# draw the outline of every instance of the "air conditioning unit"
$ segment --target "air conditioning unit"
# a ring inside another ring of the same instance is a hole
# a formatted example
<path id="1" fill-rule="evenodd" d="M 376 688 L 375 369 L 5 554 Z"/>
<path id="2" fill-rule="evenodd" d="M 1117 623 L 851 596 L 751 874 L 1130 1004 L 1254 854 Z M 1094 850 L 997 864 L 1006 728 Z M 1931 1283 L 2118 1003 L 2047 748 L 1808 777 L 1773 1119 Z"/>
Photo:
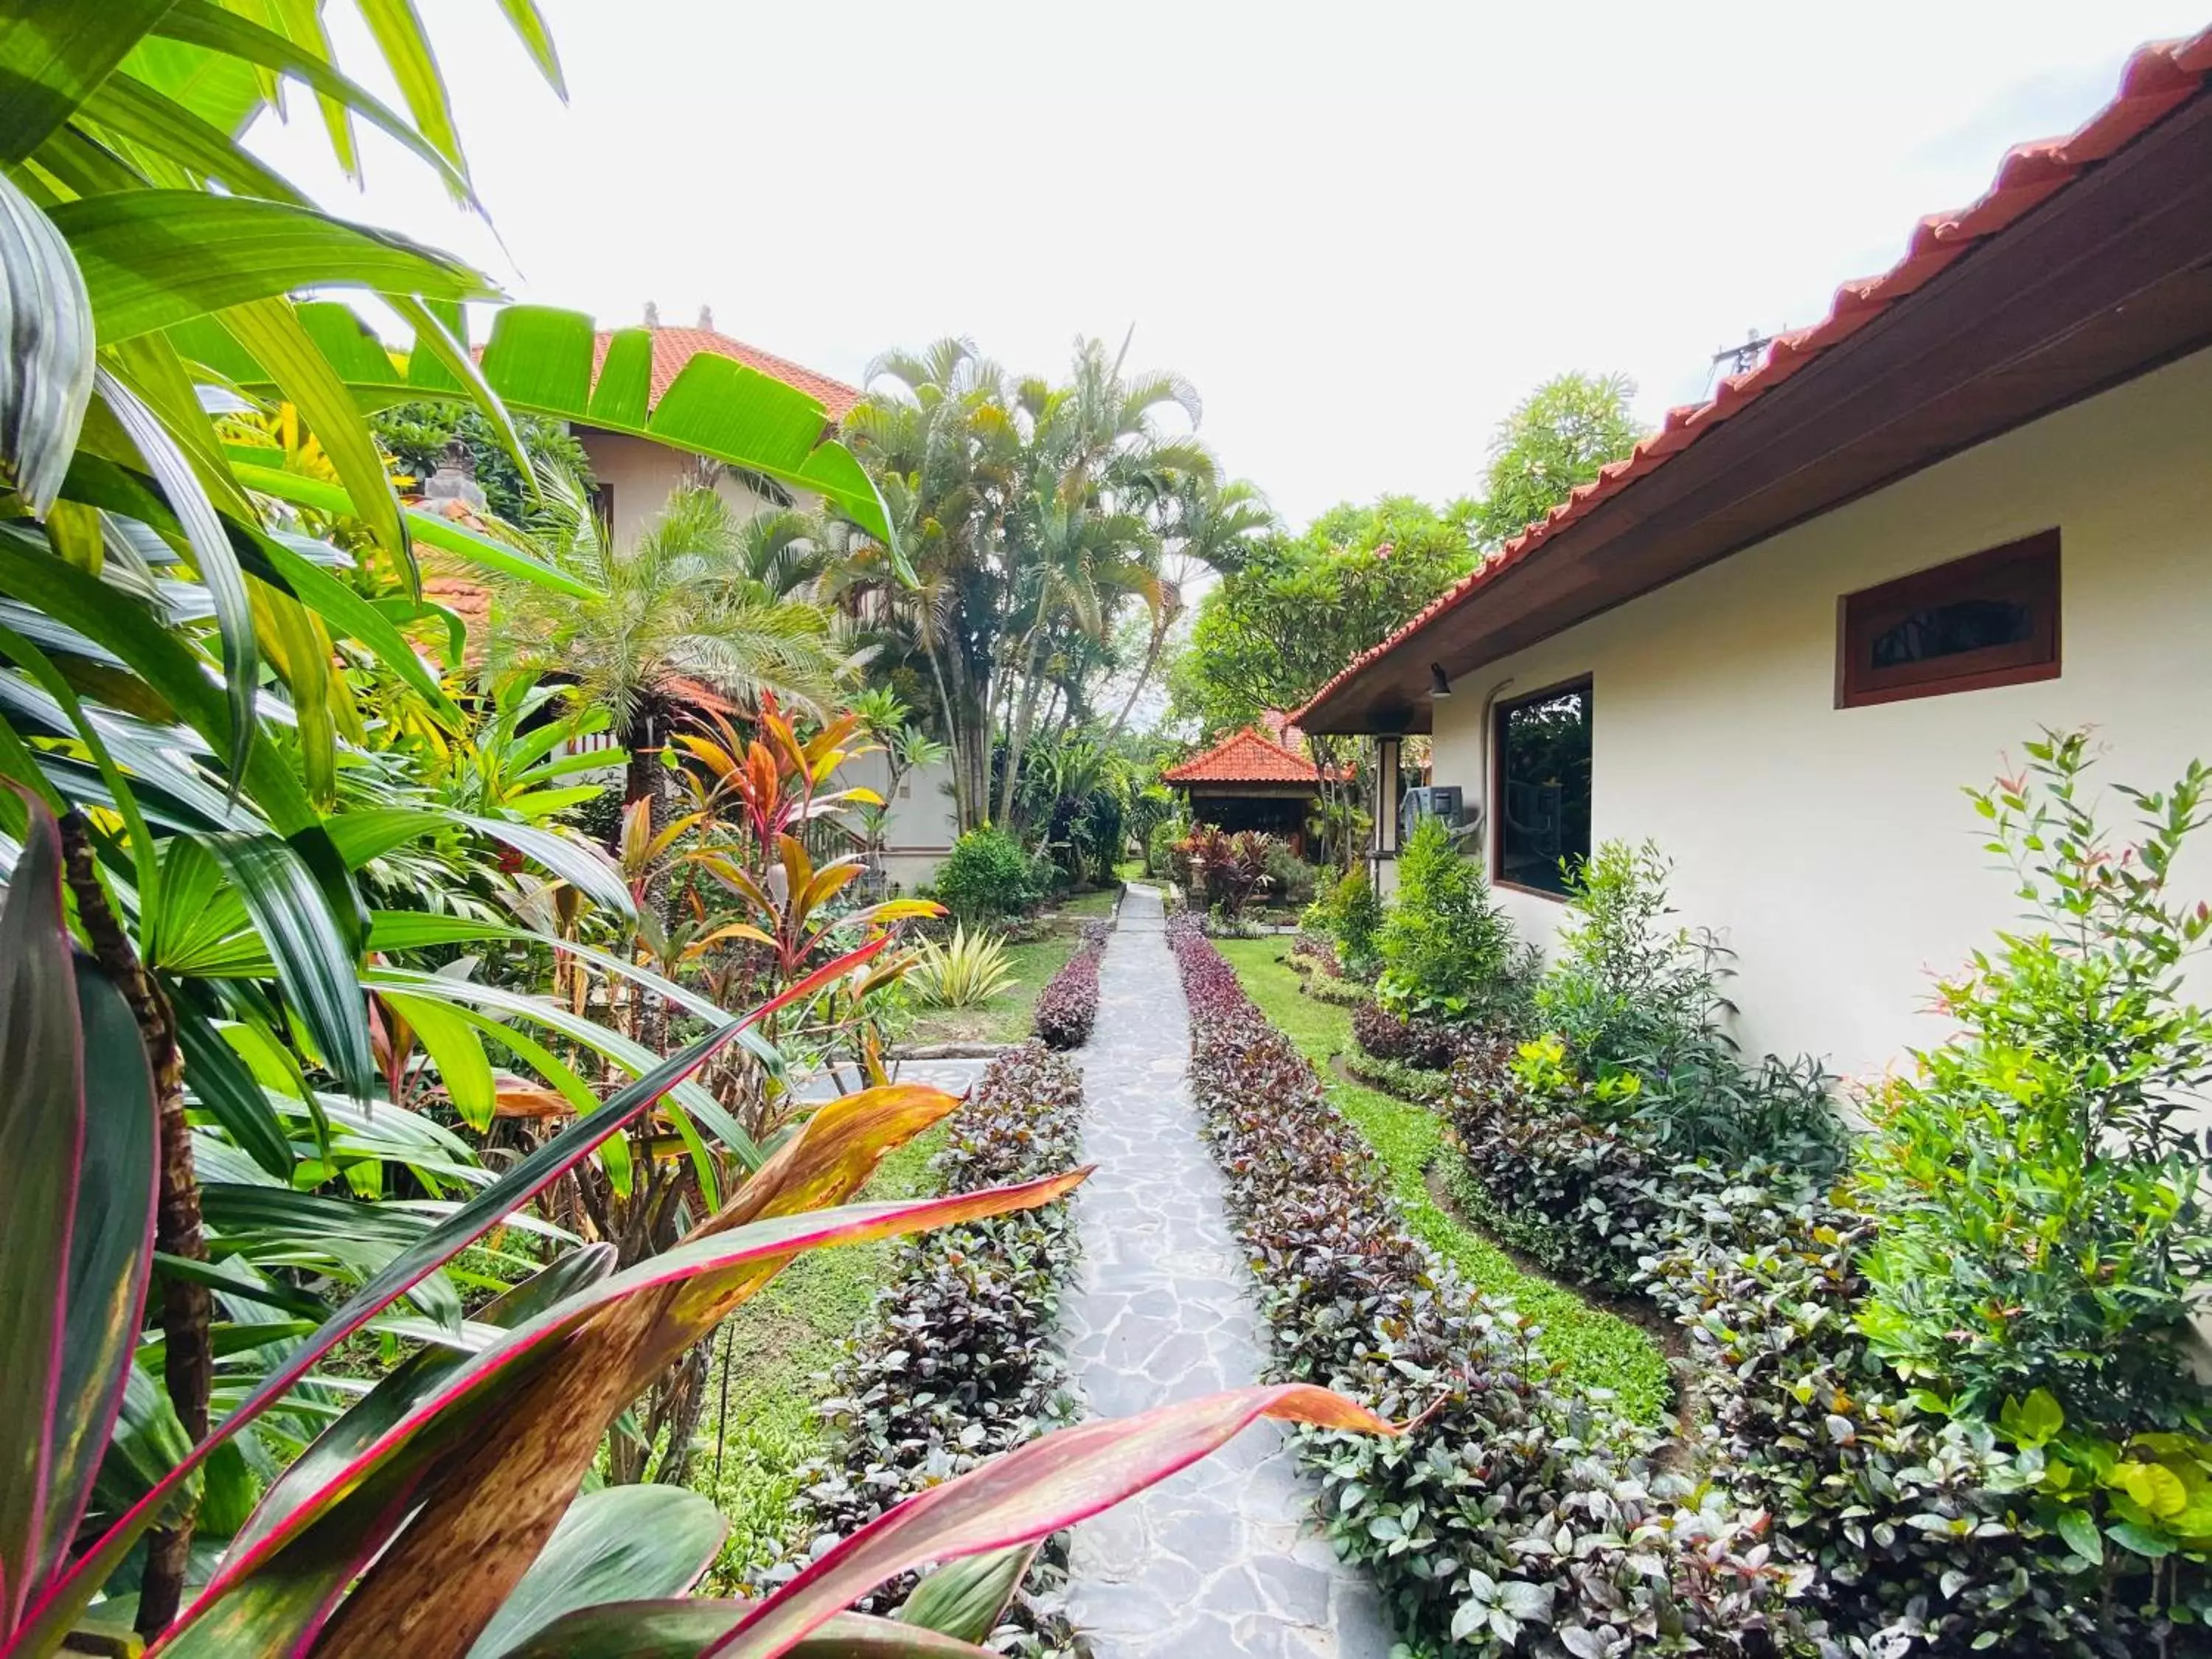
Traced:
<path id="1" fill-rule="evenodd" d="M 1424 786 L 1406 790 L 1401 806 L 1401 842 L 1409 839 L 1417 823 L 1423 817 L 1440 817 L 1449 829 L 1460 830 L 1467 819 L 1461 786 Z"/>

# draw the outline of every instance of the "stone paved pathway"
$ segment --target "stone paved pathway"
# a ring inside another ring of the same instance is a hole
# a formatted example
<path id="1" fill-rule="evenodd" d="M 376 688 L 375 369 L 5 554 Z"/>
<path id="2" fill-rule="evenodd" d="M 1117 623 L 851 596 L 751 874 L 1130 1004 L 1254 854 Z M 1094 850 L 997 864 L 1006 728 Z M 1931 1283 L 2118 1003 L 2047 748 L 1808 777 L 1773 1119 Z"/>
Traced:
<path id="1" fill-rule="evenodd" d="M 1164 934 L 1159 895 L 1132 886 L 1102 966 L 1100 1018 L 1081 1057 L 1086 1087 L 1085 1156 L 1100 1166 L 1074 1200 L 1083 1249 L 1079 1280 L 1066 1301 L 1062 1339 L 1092 1413 L 1114 1416 L 1258 1380 L 1265 1334 L 1249 1297 L 1249 1274 L 1226 1223 L 1220 1176 L 1201 1139 L 1184 1084 L 1188 1055 L 1187 1008 Z M 1075 1529 L 1068 1613 L 1103 1659 L 1386 1659 L 1393 1640 L 1366 1578 L 1340 1563 L 1312 1520 L 1311 1490 L 1279 1428 L 1261 1423 L 1210 1459 Z"/>

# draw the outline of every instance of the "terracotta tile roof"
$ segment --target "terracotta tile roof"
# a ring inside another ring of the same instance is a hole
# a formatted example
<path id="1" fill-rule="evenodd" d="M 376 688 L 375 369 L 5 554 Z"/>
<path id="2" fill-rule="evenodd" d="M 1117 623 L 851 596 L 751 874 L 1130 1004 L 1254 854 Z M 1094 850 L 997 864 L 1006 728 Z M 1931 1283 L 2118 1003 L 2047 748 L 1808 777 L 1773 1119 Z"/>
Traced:
<path id="1" fill-rule="evenodd" d="M 1163 780 L 1173 783 L 1299 783 L 1318 785 L 1322 775 L 1314 763 L 1248 726 L 1202 753 L 1164 771 Z"/>
<path id="2" fill-rule="evenodd" d="M 840 421 L 864 395 L 860 389 L 712 330 L 692 327 L 661 326 L 653 330 L 649 401 L 656 404 L 682 369 L 698 352 L 710 351 L 726 356 L 805 392 L 820 401 L 831 421 Z M 605 357 L 613 332 L 603 330 L 594 335 L 593 376 L 595 380 Z"/>
<path id="3" fill-rule="evenodd" d="M 1516 537 L 1382 642 L 1353 659 L 1291 716 L 1302 720 L 1332 693 L 1443 613 L 1458 608 L 1502 573 L 1534 554 L 1553 538 L 1863 328 L 1974 249 L 2038 207 L 2195 97 L 2212 75 L 2212 27 L 2187 40 L 2146 46 L 2130 57 L 2115 97 L 2072 135 L 2017 145 L 2006 153 L 1990 190 L 1966 209 L 1925 216 L 1914 229 L 1903 258 L 1880 276 L 1844 283 L 1821 321 L 1774 338 L 1756 368 L 1724 379 L 1711 399 L 1668 410 L 1659 430 Z"/>

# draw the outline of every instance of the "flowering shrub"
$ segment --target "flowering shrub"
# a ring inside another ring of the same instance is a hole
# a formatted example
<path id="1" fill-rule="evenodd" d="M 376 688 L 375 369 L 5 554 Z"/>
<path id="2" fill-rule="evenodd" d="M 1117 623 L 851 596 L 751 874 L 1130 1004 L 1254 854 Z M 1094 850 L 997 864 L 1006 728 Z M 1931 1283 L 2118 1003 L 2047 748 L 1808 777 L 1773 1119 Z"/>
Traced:
<path id="1" fill-rule="evenodd" d="M 1331 1382 L 1392 1415 L 1421 1419 L 1402 1439 L 1363 1446 L 1349 1435 L 1305 1434 L 1301 1452 L 1322 1477 L 1322 1514 L 1340 1551 L 1365 1563 L 1407 1634 L 1455 1653 L 1564 1652 L 1579 1656 L 1674 1650 L 1751 1656 L 1798 1629 L 1789 1602 L 1806 1572 L 1771 1559 L 1765 1516 L 1740 1509 L 1727 1492 L 1656 1467 L 1656 1439 L 1597 1403 L 1568 1400 L 1554 1389 L 1537 1328 L 1505 1305 L 1486 1304 L 1402 1227 L 1373 1154 L 1327 1101 L 1311 1066 L 1246 997 L 1230 967 L 1193 924 L 1176 920 L 1169 931 L 1191 1005 L 1194 1090 L 1228 1182 L 1231 1212 L 1259 1279 L 1281 1376 Z"/>
<path id="2" fill-rule="evenodd" d="M 1083 923 L 1082 942 L 1076 952 L 1044 987 L 1033 1012 L 1033 1034 L 1050 1048 L 1065 1050 L 1079 1047 L 1089 1040 L 1096 1020 L 1099 998 L 1098 971 L 1112 924 L 1102 920 L 1089 920 Z"/>
<path id="3" fill-rule="evenodd" d="M 872 1322 L 854 1338 L 823 1408 L 841 1443 L 801 1473 L 817 1538 L 774 1576 L 787 1577 L 808 1559 L 913 1492 L 958 1474 L 1073 1419 L 1063 1363 L 1052 1345 L 1060 1294 L 1076 1261 L 1079 1238 L 1063 1205 L 943 1231 L 906 1243 Z M 945 1193 L 975 1191 L 1080 1162 L 1081 1076 L 1068 1060 L 1031 1042 L 999 1055 L 949 1124 L 950 1136 L 932 1169 Z M 1053 1592 L 1064 1573 L 1064 1551 L 1048 1552 L 1028 1580 L 1033 1595 L 1014 1610 L 1028 1632 L 1010 1650 L 1035 1656 L 1075 1652 Z M 881 1589 L 863 1607 L 896 1607 L 908 1588 L 904 1582 Z"/>

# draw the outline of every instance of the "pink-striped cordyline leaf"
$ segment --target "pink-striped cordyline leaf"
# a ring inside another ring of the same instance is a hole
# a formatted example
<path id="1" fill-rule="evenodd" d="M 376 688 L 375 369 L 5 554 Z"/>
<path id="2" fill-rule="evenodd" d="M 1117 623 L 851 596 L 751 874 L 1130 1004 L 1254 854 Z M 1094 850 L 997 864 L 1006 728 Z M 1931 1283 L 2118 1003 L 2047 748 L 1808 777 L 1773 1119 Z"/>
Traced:
<path id="1" fill-rule="evenodd" d="M 0 1647 L 0 1659 L 18 1659 L 53 1652 L 84 1606 L 184 1483 L 211 1452 L 282 1398 L 323 1357 L 426 1277 L 574 1166 L 750 1026 L 880 952 L 890 942 L 887 937 L 872 941 L 825 964 L 742 1018 L 707 1035 L 640 1078 L 519 1163 L 392 1261 L 276 1367 L 236 1409 L 58 1577 L 32 1584 L 29 1609 Z"/>
<path id="2" fill-rule="evenodd" d="M 440 1456 L 469 1443 L 482 1425 L 510 1405 L 514 1384 L 544 1364 L 559 1363 L 567 1339 L 593 1318 L 647 1291 L 729 1274 L 751 1265 L 782 1261 L 811 1249 L 860 1243 L 970 1221 L 1054 1201 L 1080 1182 L 1079 1174 L 927 1200 L 859 1205 L 765 1218 L 676 1248 L 565 1297 L 504 1338 L 443 1373 L 365 1444 L 350 1436 L 319 1440 L 277 1480 L 261 1506 L 282 1516 L 274 1524 L 250 1522 L 204 1590 L 151 1652 L 224 1654 L 240 1650 L 235 1640 L 210 1647 L 194 1641 L 196 1625 L 212 1615 L 222 1624 L 220 1608 L 229 1593 L 261 1571 L 289 1571 L 285 1547 L 344 1504 L 348 1511 L 342 1537 L 383 1520 L 395 1531 L 418 1481 Z M 305 1627 L 286 1632 L 281 1644 L 266 1624 L 256 1622 L 256 1651 L 303 1654 L 333 1607 L 328 1601 L 288 1602 L 309 1615 Z"/>
<path id="3" fill-rule="evenodd" d="M 155 1096 L 143 1040 L 125 997 L 91 960 L 74 953 L 62 896 L 63 852 L 57 824 L 43 804 L 25 794 L 28 817 L 23 847 L 0 910 L 0 1638 L 15 1630 L 35 1588 L 57 1569 L 82 1516 L 116 1416 L 146 1297 L 155 1201 Z"/>
<path id="4" fill-rule="evenodd" d="M 1042 1437 L 958 1478 L 918 1493 L 830 1549 L 772 1597 L 750 1609 L 708 1653 L 714 1659 L 779 1659 L 854 1601 L 901 1572 L 1042 1538 L 1110 1507 L 1208 1455 L 1261 1417 L 1389 1435 L 1400 1430 L 1346 1397 L 1310 1384 L 1283 1384 L 1233 1390 L 1165 1406 L 1132 1418 L 1096 1419 Z"/>

